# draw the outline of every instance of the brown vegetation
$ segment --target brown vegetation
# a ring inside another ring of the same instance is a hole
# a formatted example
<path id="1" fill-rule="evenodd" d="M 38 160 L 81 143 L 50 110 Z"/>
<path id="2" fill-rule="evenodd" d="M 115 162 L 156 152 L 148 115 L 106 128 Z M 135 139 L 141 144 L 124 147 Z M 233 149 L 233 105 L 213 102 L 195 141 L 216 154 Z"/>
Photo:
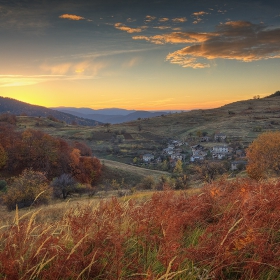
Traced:
<path id="1" fill-rule="evenodd" d="M 261 134 L 249 147 L 247 150 L 248 165 L 247 166 L 247 172 L 250 177 L 258 180 L 264 178 L 270 174 L 272 175 L 279 174 L 280 170 L 280 131 L 276 132 L 269 132 Z"/>
<path id="2" fill-rule="evenodd" d="M 77 206 L 67 211 L 62 219 L 50 224 L 39 219 L 40 212 L 31 213 L 20 218 L 17 211 L 14 223 L 0 227 L 0 275 L 4 279 L 142 279 L 275 279 L 279 276 L 280 262 L 279 232 L 280 190 L 280 182 L 258 183 L 249 179 L 229 182 L 221 181 L 205 186 L 198 195 L 187 196 L 183 193 L 179 194 L 170 191 L 155 193 L 152 198 L 142 202 L 131 200 L 122 203 L 116 199 L 101 202 L 98 207 L 86 206 Z"/>

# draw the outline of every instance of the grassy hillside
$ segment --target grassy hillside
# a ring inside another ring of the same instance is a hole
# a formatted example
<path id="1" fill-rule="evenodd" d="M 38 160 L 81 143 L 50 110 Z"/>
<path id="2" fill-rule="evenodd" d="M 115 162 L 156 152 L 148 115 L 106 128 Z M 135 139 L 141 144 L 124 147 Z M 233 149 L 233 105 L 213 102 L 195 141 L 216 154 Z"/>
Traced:
<path id="1" fill-rule="evenodd" d="M 162 176 L 169 177 L 171 173 L 160 171 L 147 169 L 138 167 L 131 165 L 125 164 L 120 162 L 103 159 L 101 161 L 104 165 L 103 172 L 100 181 L 99 179 L 99 184 L 106 184 L 106 182 L 114 180 L 121 184 L 123 180 L 123 186 L 120 187 L 124 188 L 134 186 L 141 182 L 145 177 L 150 176 L 154 178 L 156 183 Z"/>
<path id="2" fill-rule="evenodd" d="M 165 147 L 168 139 L 174 139 L 183 140 L 190 142 L 195 139 L 198 132 L 206 132 L 210 135 L 219 132 L 224 133 L 228 136 L 229 142 L 233 139 L 241 141 L 246 146 L 250 143 L 261 133 L 267 131 L 274 131 L 280 129 L 280 96 L 267 98 L 257 99 L 235 102 L 215 109 L 201 110 L 179 113 L 134 121 L 115 125 L 90 127 L 65 125 L 52 123 L 41 119 L 35 118 L 19 117 L 18 128 L 30 127 L 41 129 L 50 134 L 72 140 L 85 141 L 92 149 L 95 155 L 100 157 L 114 160 L 130 164 L 133 158 L 142 154 L 160 151 Z"/>
<path id="3" fill-rule="evenodd" d="M 60 206 L 14 213 L 14 219 L 7 218 L 3 211 L 0 215 L 0 253 L 0 274 L 2 279 L 101 279 L 111 280 L 120 279 L 155 280 L 172 279 L 176 280 L 219 279 L 246 280 L 259 279 L 264 280 L 279 279 L 280 256 L 279 229 L 280 194 L 279 181 L 257 183 L 248 179 L 228 182 L 220 181 L 206 186 L 198 193 L 190 195 L 185 192 L 158 192 L 143 200 L 132 197 L 119 200 L 115 198 L 98 203 L 94 200 L 87 203 L 67 204 Z"/>

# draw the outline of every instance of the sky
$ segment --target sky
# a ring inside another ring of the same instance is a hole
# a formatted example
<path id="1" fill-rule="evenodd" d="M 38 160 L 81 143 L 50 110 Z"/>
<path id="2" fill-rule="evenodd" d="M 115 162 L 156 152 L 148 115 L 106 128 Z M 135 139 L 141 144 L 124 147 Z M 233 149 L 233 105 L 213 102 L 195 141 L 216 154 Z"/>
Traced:
<path id="1" fill-rule="evenodd" d="M 280 1 L 230 0 L 226 1 L 198 0 L 194 1 L 182 0 L 50 0 L 24 0 L 20 1 L 8 0 L 0 0 L 0 96 L 14 98 L 28 103 L 50 107 L 66 106 L 98 109 L 105 108 L 121 108 L 139 110 L 188 110 L 198 108 L 215 108 L 235 101 L 249 99 L 256 95 L 263 97 L 279 90 L 280 44 Z"/>

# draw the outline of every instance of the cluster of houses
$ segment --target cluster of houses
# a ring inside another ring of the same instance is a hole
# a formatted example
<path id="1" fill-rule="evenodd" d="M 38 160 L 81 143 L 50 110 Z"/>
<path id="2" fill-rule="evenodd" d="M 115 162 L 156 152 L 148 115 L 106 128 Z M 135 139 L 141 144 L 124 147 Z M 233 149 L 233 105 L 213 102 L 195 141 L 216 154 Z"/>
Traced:
<path id="1" fill-rule="evenodd" d="M 239 169 L 241 165 L 244 166 L 246 165 L 246 161 L 241 158 L 245 158 L 245 151 L 240 149 L 236 150 L 229 146 L 225 143 L 227 136 L 222 133 L 218 133 L 220 134 L 215 134 L 213 138 L 206 136 L 200 137 L 200 142 L 208 142 L 213 141 L 218 143 L 210 148 L 206 148 L 201 144 L 197 144 L 190 147 L 191 151 L 190 162 L 200 162 L 206 159 L 219 160 L 231 160 L 231 170 L 235 170 Z M 162 155 L 169 157 L 171 164 L 175 165 L 178 160 L 181 160 L 182 162 L 186 162 L 186 156 L 183 152 L 182 146 L 185 144 L 188 145 L 188 144 L 178 140 L 171 140 L 167 147 L 162 150 Z M 159 163 L 162 161 L 161 157 L 155 158 L 154 154 L 144 154 L 142 159 L 144 163 L 152 163 L 150 162 Z"/>
<path id="2" fill-rule="evenodd" d="M 241 149 L 234 150 L 233 148 L 224 143 L 225 142 L 227 138 L 226 134 L 220 133 L 214 135 L 214 139 L 211 139 L 210 137 L 206 136 L 201 137 L 200 142 L 209 142 L 212 140 L 214 140 L 214 142 L 219 142 L 219 145 L 214 146 L 209 149 L 206 148 L 200 144 L 195 145 L 191 147 L 192 154 L 190 160 L 190 162 L 202 161 L 206 159 L 207 158 L 211 158 L 214 160 L 232 160 L 237 158 L 238 160 L 231 161 L 231 170 L 236 170 L 241 167 L 239 166 L 244 166 L 248 163 L 244 160 L 241 159 L 245 157 L 245 151 Z"/>
<path id="3" fill-rule="evenodd" d="M 167 148 L 164 148 L 161 155 L 169 157 L 170 159 L 171 164 L 176 164 L 177 161 L 180 160 L 184 162 L 185 162 L 186 158 L 186 154 L 184 154 L 181 145 L 182 147 L 185 143 L 182 141 L 177 140 L 173 140 L 168 144 Z M 155 159 L 155 156 L 152 154 L 144 154 L 142 158 L 143 162 L 148 163 L 154 161 L 157 163 L 161 163 L 162 161 L 162 157 L 159 157 Z"/>

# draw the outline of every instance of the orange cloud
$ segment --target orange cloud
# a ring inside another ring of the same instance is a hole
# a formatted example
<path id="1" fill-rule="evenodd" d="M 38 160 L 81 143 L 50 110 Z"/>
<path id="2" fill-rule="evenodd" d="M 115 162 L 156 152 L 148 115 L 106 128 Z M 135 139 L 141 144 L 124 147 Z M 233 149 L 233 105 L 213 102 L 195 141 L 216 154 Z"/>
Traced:
<path id="1" fill-rule="evenodd" d="M 150 22 L 156 19 L 156 17 L 154 16 L 147 15 L 145 19 L 146 22 Z"/>
<path id="2" fill-rule="evenodd" d="M 163 44 L 170 43 L 174 44 L 183 43 L 190 43 L 203 42 L 214 36 L 215 36 L 215 34 L 207 33 L 184 32 L 172 32 L 172 33 L 147 37 L 148 36 L 134 36 L 133 39 L 138 40 L 145 40 L 151 42 L 155 44 Z"/>
<path id="3" fill-rule="evenodd" d="M 159 22 L 164 22 L 169 21 L 169 18 L 161 18 L 160 17 Z"/>
<path id="4" fill-rule="evenodd" d="M 181 17 L 177 18 L 173 18 L 172 21 L 175 22 L 182 23 L 187 21 L 187 18 L 185 17 Z"/>
<path id="5" fill-rule="evenodd" d="M 139 28 L 140 27 L 136 28 L 131 28 L 121 23 L 117 23 L 113 26 L 115 26 L 115 28 L 120 30 L 125 31 L 128 33 L 137 33 L 142 32 L 145 27 Z"/>
<path id="6" fill-rule="evenodd" d="M 60 15 L 59 18 L 73 20 L 77 21 L 86 19 L 83 17 L 71 14 L 62 14 L 64 15 Z"/>
<path id="7" fill-rule="evenodd" d="M 168 26 L 156 26 L 158 27 L 154 27 L 152 28 L 157 29 L 164 30 L 169 29 L 172 27 Z"/>
<path id="8" fill-rule="evenodd" d="M 204 11 L 199 11 L 201 12 L 196 12 L 191 15 L 196 16 L 198 16 L 196 17 L 201 16 L 207 14 L 208 14 L 208 13 Z"/>
<path id="9" fill-rule="evenodd" d="M 280 58 L 280 28 L 269 28 L 261 24 L 255 24 L 245 21 L 229 21 L 225 23 L 219 24 L 214 32 L 203 33 L 195 32 L 174 32 L 166 34 L 150 36 L 134 36 L 133 40 L 145 40 L 154 44 L 161 45 L 169 43 L 172 44 L 187 44 L 188 46 L 167 55 L 166 60 L 172 63 L 180 65 L 184 67 L 201 68 L 210 67 L 209 61 L 216 59 L 229 59 L 247 62 L 265 59 Z"/>
<path id="10" fill-rule="evenodd" d="M 201 59 L 211 60 L 219 58 L 222 59 L 228 59 L 237 60 L 245 62 L 249 62 L 263 59 L 280 58 L 280 41 L 277 39 L 280 38 L 280 28 L 273 29 L 269 29 L 262 25 L 255 25 L 249 22 L 241 21 L 231 21 L 217 26 L 217 32 L 211 34 L 215 34 L 215 35 L 198 44 L 194 44 L 172 53 L 168 55 L 166 59 L 172 63 L 180 64 L 184 67 L 188 67 L 199 68 L 197 67 L 192 67 L 194 62 Z M 208 63 L 205 63 L 206 67 L 210 67 Z"/>
<path id="11" fill-rule="evenodd" d="M 42 64 L 40 68 L 44 71 L 51 73 L 53 75 L 70 75 L 77 74 L 81 76 L 86 74 L 92 76 L 96 76 L 101 69 L 106 67 L 106 63 L 101 62 L 87 61 L 81 61 L 83 62 L 73 63 L 52 64 Z"/>

